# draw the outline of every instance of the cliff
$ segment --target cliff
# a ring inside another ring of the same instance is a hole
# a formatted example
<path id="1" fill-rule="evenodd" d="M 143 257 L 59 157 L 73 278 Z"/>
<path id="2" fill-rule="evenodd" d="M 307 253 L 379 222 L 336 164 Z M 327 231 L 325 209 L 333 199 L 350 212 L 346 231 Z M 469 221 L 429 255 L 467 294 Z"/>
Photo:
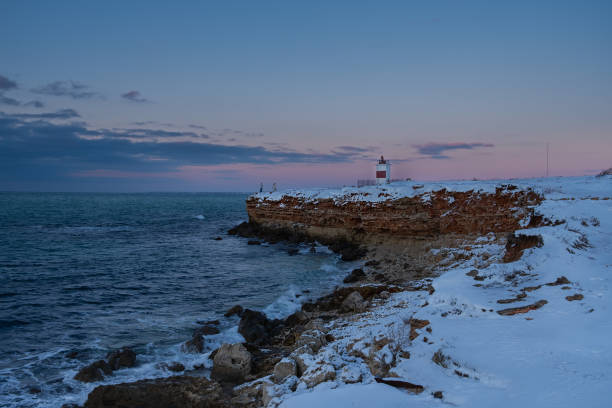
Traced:
<path id="1" fill-rule="evenodd" d="M 341 200 L 337 197 L 324 198 L 288 193 L 273 196 L 253 195 L 247 201 L 247 210 L 250 223 L 266 229 L 290 231 L 305 235 L 316 240 L 342 239 L 366 245 L 386 238 L 401 239 L 433 239 L 446 235 L 484 235 L 488 233 L 506 233 L 530 226 L 537 226 L 543 219 L 535 214 L 534 208 L 542 201 L 542 196 L 531 189 L 523 190 L 511 185 L 498 186 L 492 191 L 471 190 L 463 191 L 453 191 L 444 188 L 436 191 L 418 192 L 423 186 L 408 186 L 414 191 L 409 195 L 390 194 L 384 187 L 377 190 L 365 192 L 360 197 L 354 192 L 346 193 Z"/>

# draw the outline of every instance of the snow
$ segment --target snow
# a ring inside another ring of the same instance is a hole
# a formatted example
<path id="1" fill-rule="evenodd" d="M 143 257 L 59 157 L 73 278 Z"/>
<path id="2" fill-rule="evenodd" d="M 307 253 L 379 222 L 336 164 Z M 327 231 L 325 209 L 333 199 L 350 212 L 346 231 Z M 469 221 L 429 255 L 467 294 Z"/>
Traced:
<path id="1" fill-rule="evenodd" d="M 541 248 L 528 249 L 518 261 L 505 264 L 499 262 L 505 249 L 486 236 L 475 241 L 472 250 L 474 258 L 444 267 L 440 276 L 430 281 L 436 291 L 430 295 L 424 291 L 395 293 L 387 300 L 380 299 L 368 312 L 336 323 L 330 332 L 336 340 L 320 349 L 311 359 L 331 364 L 337 371 L 336 380 L 324 382 L 313 388 L 298 385 L 296 390 L 277 397 L 269 405 L 288 408 L 311 407 L 420 407 L 439 406 L 443 403 L 461 407 L 512 407 L 521 406 L 554 407 L 609 407 L 612 387 L 612 235 L 612 200 L 601 199 L 612 196 L 612 176 L 529 180 L 512 180 L 502 182 L 543 192 L 546 198 L 537 210 L 546 217 L 566 220 L 565 224 L 518 231 L 530 235 L 540 234 L 545 242 Z M 386 360 L 395 358 L 389 376 L 426 387 L 422 394 L 414 394 L 375 382 L 362 355 Z M 498 183 L 483 181 L 427 186 L 421 190 L 432 191 L 441 188 L 457 191 L 492 191 Z M 543 299 L 549 302 L 539 309 L 511 316 L 498 315 L 497 310 L 531 304 Z M 370 191 L 365 189 L 356 189 L 304 191 L 301 196 L 336 199 L 351 191 Z M 431 333 L 424 328 L 416 330 L 421 335 L 410 341 L 410 318 L 429 320 Z M 525 292 L 527 296 L 516 303 L 500 304 L 496 300 L 513 298 L 525 287 L 542 285 L 539 289 Z M 391 194 L 411 193 L 411 184 L 403 182 L 403 186 L 386 186 Z M 375 352 L 369 353 L 374 341 L 387 338 L 390 342 Z M 562 276 L 568 277 L 570 284 L 553 286 L 547 285 Z M 475 268 L 485 280 L 477 281 L 465 274 Z M 565 296 L 583 294 L 584 300 L 568 301 Z M 431 359 L 438 350 L 443 358 L 438 365 Z M 478 255 L 485 252 L 493 256 L 485 263 Z M 443 391 L 443 400 L 432 397 L 435 391 Z M 399 351 L 409 351 L 410 357 L 402 356 Z"/>
<path id="2" fill-rule="evenodd" d="M 279 201 L 284 197 L 300 198 L 307 202 L 315 203 L 323 199 L 333 199 L 336 203 L 355 202 L 379 202 L 407 197 L 421 196 L 424 201 L 431 199 L 429 193 L 446 189 L 447 191 L 462 192 L 471 191 L 485 193 L 493 193 L 498 187 L 513 185 L 521 189 L 531 188 L 551 199 L 559 199 L 572 195 L 577 198 L 584 198 L 597 197 L 603 194 L 612 195 L 612 187 L 609 176 L 601 177 L 561 177 L 529 179 L 431 182 L 403 181 L 382 185 L 358 187 L 346 187 L 339 189 L 326 188 L 304 189 L 290 189 L 282 191 L 252 194 L 252 198 L 262 201 Z"/>

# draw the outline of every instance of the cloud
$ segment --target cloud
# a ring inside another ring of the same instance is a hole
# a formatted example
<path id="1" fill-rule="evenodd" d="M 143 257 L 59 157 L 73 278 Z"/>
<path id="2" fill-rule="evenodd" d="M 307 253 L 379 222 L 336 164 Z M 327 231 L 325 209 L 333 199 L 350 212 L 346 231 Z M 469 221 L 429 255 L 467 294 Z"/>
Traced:
<path id="1" fill-rule="evenodd" d="M 188 132 L 172 132 L 156 129 L 103 129 L 91 128 L 82 123 L 55 123 L 52 119 L 72 119 L 80 116 L 70 108 L 55 112 L 36 114 L 7 114 L 0 112 L 0 188 L 28 183 L 45 183 L 46 188 L 52 188 L 60 183 L 74 183 L 76 179 L 82 180 L 87 174 L 119 174 L 146 173 L 156 177 L 178 171 L 185 166 L 208 166 L 236 164 L 338 163 L 351 161 L 346 155 L 310 153 L 276 150 L 270 150 L 261 146 L 229 145 L 208 143 L 203 140 L 186 140 L 180 137 L 192 137 L 199 134 Z"/>
<path id="2" fill-rule="evenodd" d="M 38 100 L 34 100 L 24 104 L 23 106 L 29 107 L 42 108 L 45 106 L 44 103 Z"/>
<path id="3" fill-rule="evenodd" d="M 67 96 L 76 99 L 85 99 L 102 98 L 102 94 L 90 90 L 89 86 L 73 81 L 56 81 L 48 84 L 31 90 L 33 93 L 54 96 Z"/>
<path id="4" fill-rule="evenodd" d="M 420 154 L 429 158 L 438 159 L 449 159 L 450 156 L 443 154 L 447 151 L 454 150 L 471 150 L 476 148 L 487 147 L 494 147 L 494 145 L 489 143 L 472 143 L 459 142 L 455 143 L 431 143 L 419 145 L 412 145 L 417 151 Z"/>
<path id="5" fill-rule="evenodd" d="M 133 90 L 120 95 L 122 96 L 121 97 L 132 102 L 143 103 L 149 102 L 146 98 L 142 97 L 139 91 Z"/>
<path id="6" fill-rule="evenodd" d="M 71 109 L 63 109 L 55 112 L 50 112 L 35 114 L 20 113 L 18 114 L 8 115 L 5 117 L 10 117 L 18 119 L 71 119 L 81 117 L 75 110 Z"/>
<path id="7" fill-rule="evenodd" d="M 0 75 L 0 91 L 6 91 L 14 89 L 18 88 L 17 87 L 17 82 L 13 81 L 2 75 Z"/>
<path id="8" fill-rule="evenodd" d="M 12 98 L 6 97 L 1 94 L 0 95 L 0 104 L 2 104 L 12 106 L 20 106 L 21 103 L 17 100 Z"/>

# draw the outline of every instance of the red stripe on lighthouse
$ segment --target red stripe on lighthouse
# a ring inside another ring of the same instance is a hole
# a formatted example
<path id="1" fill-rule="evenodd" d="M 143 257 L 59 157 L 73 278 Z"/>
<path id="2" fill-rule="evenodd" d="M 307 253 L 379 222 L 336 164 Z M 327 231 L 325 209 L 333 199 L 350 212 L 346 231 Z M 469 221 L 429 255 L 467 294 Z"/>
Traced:
<path id="1" fill-rule="evenodd" d="M 386 178 L 386 171 L 376 171 L 376 178 Z"/>

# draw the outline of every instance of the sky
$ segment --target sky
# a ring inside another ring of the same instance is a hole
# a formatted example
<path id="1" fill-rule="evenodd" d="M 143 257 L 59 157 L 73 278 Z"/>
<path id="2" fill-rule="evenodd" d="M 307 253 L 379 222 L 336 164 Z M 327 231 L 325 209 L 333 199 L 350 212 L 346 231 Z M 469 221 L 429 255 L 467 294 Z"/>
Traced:
<path id="1" fill-rule="evenodd" d="M 546 152 L 548 143 L 550 176 L 592 175 L 612 165 L 612 1 L 307 1 L 222 1 L 144 1 L 2 1 L 0 11 L 0 191 L 255 191 L 261 181 L 267 191 L 275 181 L 280 188 L 354 185 L 358 179 L 374 179 L 375 160 L 382 155 L 391 160 L 392 179 L 432 180 L 537 177 L 546 175 Z"/>

